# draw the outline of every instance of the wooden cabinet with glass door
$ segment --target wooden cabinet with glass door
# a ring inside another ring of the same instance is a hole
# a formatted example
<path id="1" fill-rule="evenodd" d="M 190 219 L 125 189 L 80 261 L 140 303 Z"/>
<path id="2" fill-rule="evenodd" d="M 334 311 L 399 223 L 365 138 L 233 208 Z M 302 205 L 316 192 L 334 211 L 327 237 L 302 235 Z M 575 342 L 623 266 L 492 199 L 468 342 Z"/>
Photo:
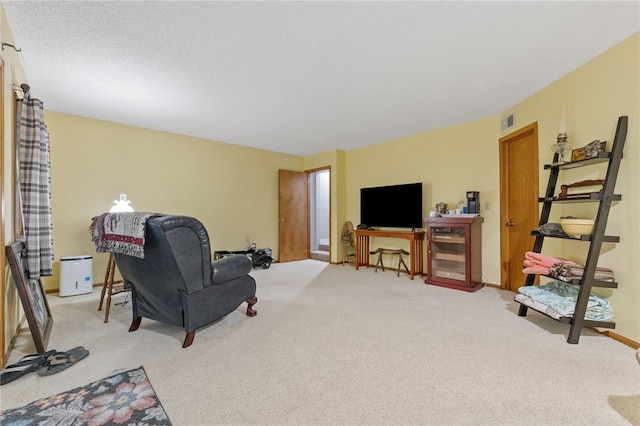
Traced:
<path id="1" fill-rule="evenodd" d="M 472 292 L 482 287 L 481 234 L 482 217 L 455 217 L 436 217 L 427 219 L 428 255 L 428 274 L 424 283 Z"/>

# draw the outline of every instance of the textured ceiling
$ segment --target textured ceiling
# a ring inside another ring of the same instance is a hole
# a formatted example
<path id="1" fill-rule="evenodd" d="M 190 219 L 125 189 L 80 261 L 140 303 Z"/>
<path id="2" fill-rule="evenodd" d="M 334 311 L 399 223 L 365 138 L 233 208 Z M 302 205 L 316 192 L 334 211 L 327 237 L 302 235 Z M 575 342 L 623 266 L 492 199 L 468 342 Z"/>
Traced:
<path id="1" fill-rule="evenodd" d="M 32 95 L 44 101 L 45 109 L 297 155 L 308 155 L 335 149 L 347 150 L 499 114 L 640 30 L 640 2 L 463 2 L 457 1 L 389 2 L 200 2 L 48 1 L 42 2 L 2 1 L 5 12 L 22 59 Z"/>

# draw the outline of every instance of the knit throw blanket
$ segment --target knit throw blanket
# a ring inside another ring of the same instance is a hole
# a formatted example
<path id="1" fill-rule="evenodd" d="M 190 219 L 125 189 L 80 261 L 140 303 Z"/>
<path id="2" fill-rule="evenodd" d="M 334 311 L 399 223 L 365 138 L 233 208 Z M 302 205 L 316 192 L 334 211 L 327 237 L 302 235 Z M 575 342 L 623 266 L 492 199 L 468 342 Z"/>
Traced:
<path id="1" fill-rule="evenodd" d="M 157 216 L 157 213 L 134 212 L 127 212 L 123 213 L 105 213 L 99 216 L 93 217 L 89 229 L 98 252 L 108 252 L 119 253 L 140 258 L 144 258 L 144 243 L 146 220 L 150 217 Z"/>

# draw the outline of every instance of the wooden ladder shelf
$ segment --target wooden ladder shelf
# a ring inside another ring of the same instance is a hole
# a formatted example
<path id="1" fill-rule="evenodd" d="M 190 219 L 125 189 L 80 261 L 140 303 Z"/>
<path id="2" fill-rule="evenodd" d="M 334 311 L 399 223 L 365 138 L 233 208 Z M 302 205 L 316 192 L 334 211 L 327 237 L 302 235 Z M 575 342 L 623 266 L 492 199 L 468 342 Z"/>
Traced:
<path id="1" fill-rule="evenodd" d="M 614 193 L 618 173 L 623 155 L 623 150 L 626 138 L 628 121 L 628 116 L 620 116 L 618 122 L 611 152 L 599 152 L 596 157 L 565 163 L 559 163 L 559 154 L 554 154 L 553 163 L 543 167 L 550 170 L 550 174 L 545 196 L 539 199 L 543 204 L 539 222 L 539 226 L 547 224 L 553 203 L 594 202 L 599 203 L 593 231 L 591 235 L 582 235 L 580 240 L 589 242 L 590 244 L 584 267 L 584 271 L 581 279 L 571 282 L 580 286 L 573 317 L 560 317 L 559 322 L 572 324 L 567 338 L 568 343 L 577 344 L 583 327 L 615 328 L 615 322 L 585 320 L 587 305 L 592 288 L 597 287 L 617 288 L 617 283 L 599 281 L 594 278 L 603 242 L 619 242 L 619 237 L 605 235 L 606 227 L 612 202 L 622 200 L 621 195 Z M 562 199 L 554 196 L 560 170 L 586 166 L 608 161 L 608 165 L 602 191 L 585 198 L 572 198 Z M 537 231 L 532 231 L 535 238 L 533 252 L 540 253 L 545 239 L 550 237 Z M 534 285 L 535 275 L 528 274 L 525 281 L 525 286 Z M 520 304 L 518 316 L 526 316 L 528 306 Z"/>

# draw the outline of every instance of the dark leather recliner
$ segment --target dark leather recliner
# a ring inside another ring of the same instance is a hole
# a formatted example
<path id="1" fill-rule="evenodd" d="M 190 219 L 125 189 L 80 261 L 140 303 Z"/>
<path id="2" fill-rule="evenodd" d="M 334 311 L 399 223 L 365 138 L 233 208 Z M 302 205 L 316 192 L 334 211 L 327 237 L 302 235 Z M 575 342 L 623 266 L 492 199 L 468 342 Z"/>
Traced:
<path id="1" fill-rule="evenodd" d="M 255 280 L 249 274 L 252 268 L 252 262 L 248 257 L 239 255 L 225 258 L 212 262 L 209 237 L 202 223 L 193 217 L 166 215 L 148 218 L 146 223 L 144 253 L 144 259 L 117 253 L 115 255 L 117 266 L 124 280 L 131 284 L 133 319 L 129 331 L 137 330 L 143 317 L 166 323 L 184 327 L 186 333 L 183 348 L 192 344 L 197 329 L 229 314 L 244 302 L 248 303 L 246 314 L 251 317 L 256 315 L 253 305 L 257 302 Z"/>

